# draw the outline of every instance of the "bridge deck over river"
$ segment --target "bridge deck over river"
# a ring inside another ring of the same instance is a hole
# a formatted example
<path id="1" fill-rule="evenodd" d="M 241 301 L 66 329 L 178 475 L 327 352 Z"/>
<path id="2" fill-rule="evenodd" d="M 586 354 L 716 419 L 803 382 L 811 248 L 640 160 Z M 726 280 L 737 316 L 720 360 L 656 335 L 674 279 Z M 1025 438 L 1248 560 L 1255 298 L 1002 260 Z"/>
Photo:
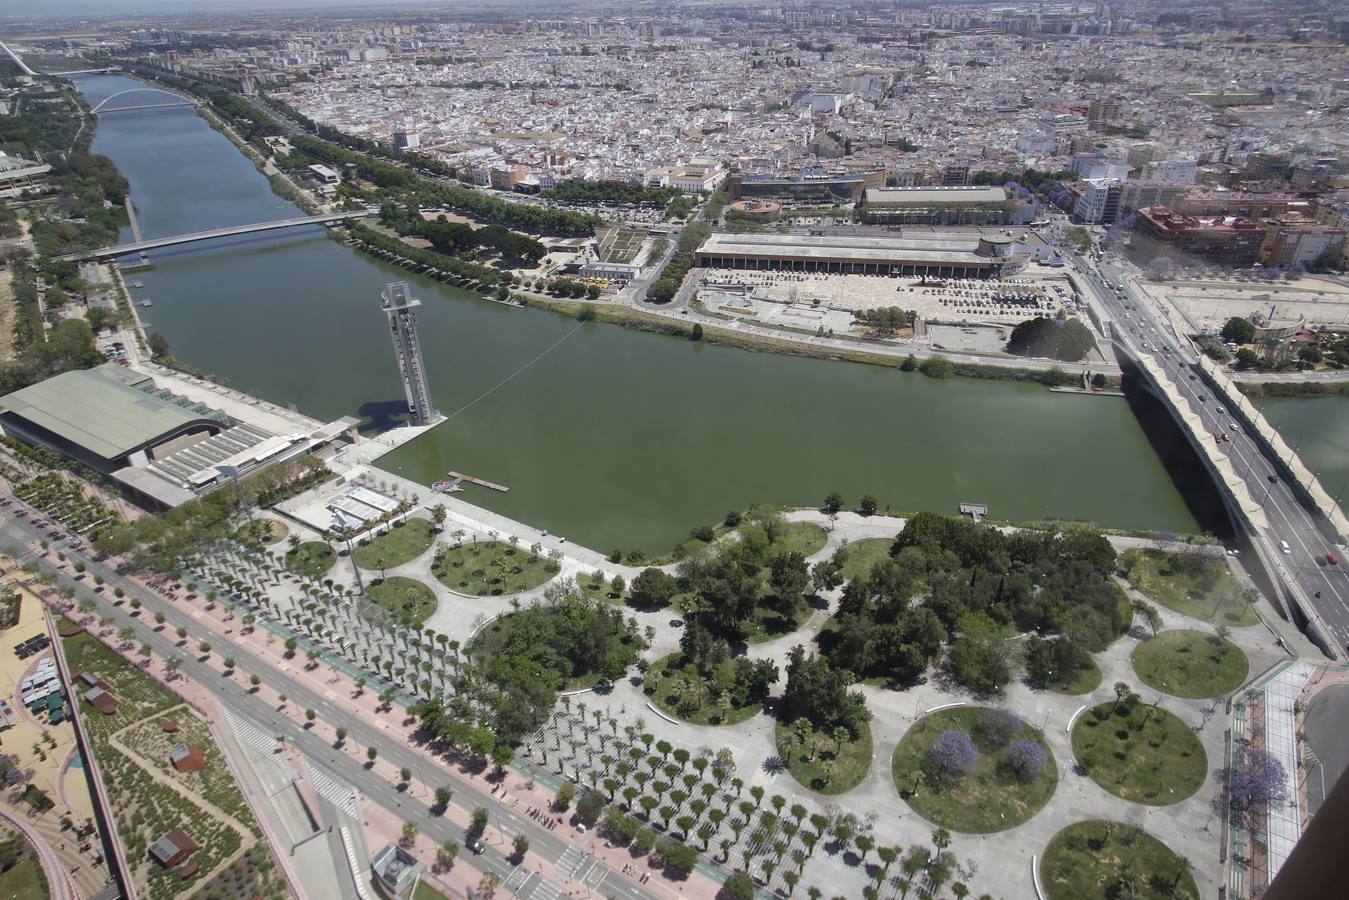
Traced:
<path id="1" fill-rule="evenodd" d="M 81 251 L 56 257 L 58 261 L 114 258 L 135 253 L 143 253 L 152 249 L 238 235 L 313 225 L 323 225 L 363 218 L 373 214 L 368 210 L 360 210 L 324 214 L 300 218 L 278 220 L 239 226 L 234 226 L 168 237 L 134 241 L 130 243 L 91 250 Z"/>
<path id="2" fill-rule="evenodd" d="M 1184 323 L 1174 323 L 1163 305 L 1155 303 L 1120 272 L 1105 275 L 1119 279 L 1113 286 L 1084 260 L 1076 258 L 1078 271 L 1098 308 L 1112 319 L 1114 344 L 1121 357 L 1134 360 L 1147 390 L 1161 400 L 1187 437 L 1217 485 L 1232 521 L 1247 537 L 1259 563 L 1287 613 L 1330 657 L 1337 658 L 1349 644 L 1349 565 L 1342 558 L 1349 524 L 1340 508 L 1249 400 L 1239 393 L 1221 368 L 1196 351 L 1185 336 Z"/>

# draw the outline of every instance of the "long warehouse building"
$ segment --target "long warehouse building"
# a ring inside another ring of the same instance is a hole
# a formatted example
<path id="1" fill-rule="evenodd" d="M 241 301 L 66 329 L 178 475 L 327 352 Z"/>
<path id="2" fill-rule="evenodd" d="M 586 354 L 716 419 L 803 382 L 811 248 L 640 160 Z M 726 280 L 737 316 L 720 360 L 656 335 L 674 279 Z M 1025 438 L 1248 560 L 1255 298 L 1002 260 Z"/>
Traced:
<path id="1" fill-rule="evenodd" d="M 1009 237 L 972 234 L 942 234 L 865 236 L 849 235 L 783 235 L 714 233 L 695 253 L 696 265 L 707 268 L 773 270 L 938 277 L 997 278 L 1025 267 L 1027 254 L 1013 252 L 1014 242 Z"/>

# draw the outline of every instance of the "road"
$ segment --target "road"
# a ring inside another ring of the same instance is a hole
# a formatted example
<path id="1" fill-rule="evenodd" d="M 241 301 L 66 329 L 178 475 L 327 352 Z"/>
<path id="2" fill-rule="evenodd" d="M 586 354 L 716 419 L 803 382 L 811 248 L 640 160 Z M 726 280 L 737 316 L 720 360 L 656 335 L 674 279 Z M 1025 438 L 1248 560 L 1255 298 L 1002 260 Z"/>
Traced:
<path id="1" fill-rule="evenodd" d="M 56 853 L 47 843 L 28 823 L 4 809 L 0 809 L 0 817 L 13 828 L 22 832 L 36 854 L 47 879 L 51 900 L 71 900 L 72 892 L 64 867 Z"/>
<path id="2" fill-rule="evenodd" d="M 1342 653 L 1349 644 L 1349 564 L 1343 560 L 1343 549 L 1329 542 L 1318 523 L 1321 513 L 1307 509 L 1294 486 L 1288 484 L 1279 466 L 1266 455 L 1261 446 L 1237 427 L 1236 418 L 1200 374 L 1194 349 L 1186 336 L 1177 333 L 1169 318 L 1133 282 L 1133 276 L 1114 263 L 1097 264 L 1065 248 L 1060 248 L 1094 296 L 1098 305 L 1109 313 L 1117 338 L 1137 355 L 1148 355 L 1162 366 L 1192 409 L 1197 412 L 1205 432 L 1200 438 L 1214 441 L 1246 483 L 1250 494 L 1265 510 L 1274 542 L 1285 541 L 1290 546 L 1282 561 L 1332 634 L 1326 636 Z M 1339 565 L 1319 565 L 1328 552 L 1342 558 Z"/>
<path id="3" fill-rule="evenodd" d="M 309 682 L 264 663 L 248 641 L 214 626 L 207 617 L 193 618 L 189 607 L 169 601 L 117 573 L 115 569 L 83 552 L 65 548 L 66 558 L 85 562 L 89 577 L 102 576 L 109 591 L 121 587 L 128 598 L 140 598 L 145 614 L 133 618 L 129 606 L 109 605 L 106 597 L 93 594 L 84 582 L 61 576 L 61 584 L 74 587 L 79 594 L 98 598 L 100 614 L 109 616 L 115 629 L 131 626 L 137 642 L 148 644 L 158 657 L 180 657 L 182 673 L 211 691 L 221 705 L 272 729 L 299 750 L 353 786 L 368 799 L 405 819 L 417 820 L 421 833 L 438 844 L 451 840 L 463 842 L 464 828 L 432 813 L 426 803 L 401 791 L 387 778 L 371 772 L 353 754 L 335 749 L 331 744 L 250 691 L 241 679 L 222 679 L 219 670 L 178 645 L 173 629 L 181 624 L 193 631 L 193 641 L 208 638 L 217 659 L 231 655 L 262 676 L 267 686 L 286 694 L 296 709 L 314 709 L 322 721 L 345 723 L 349 740 L 359 747 L 375 747 L 381 760 L 413 772 L 414 781 L 429 785 L 447 785 L 454 790 L 455 805 L 469 811 L 479 806 L 492 810 L 491 825 L 512 835 L 522 833 L 529 839 L 531 852 L 556 865 L 573 845 L 566 836 L 502 806 L 475 784 L 376 726 L 351 715 L 351 710 L 332 702 Z M 30 546 L 47 537 L 45 531 L 19 516 L 0 524 L 0 545 L 10 547 Z M 611 869 L 604 880 L 606 895 L 637 900 L 657 900 L 657 895 Z M 472 862 L 479 870 L 496 872 L 504 880 L 517 868 L 498 847 L 492 845 Z M 543 899 L 561 885 L 534 873 L 516 894 L 529 900 L 536 890 Z M 166 628 L 156 630 L 151 617 L 161 611 L 167 618 Z M 44 560 L 41 564 L 49 571 L 57 571 Z M 603 863 L 595 862 L 596 870 L 604 871 Z M 574 851 L 567 859 L 579 859 Z"/>

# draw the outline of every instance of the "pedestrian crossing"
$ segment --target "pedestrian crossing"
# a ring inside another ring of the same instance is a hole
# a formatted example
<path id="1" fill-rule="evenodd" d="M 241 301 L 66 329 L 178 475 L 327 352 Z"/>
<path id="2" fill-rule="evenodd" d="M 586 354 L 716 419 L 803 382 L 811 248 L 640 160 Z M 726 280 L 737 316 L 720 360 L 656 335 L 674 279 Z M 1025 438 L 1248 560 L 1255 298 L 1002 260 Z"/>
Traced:
<path id="1" fill-rule="evenodd" d="M 540 877 L 534 887 L 525 898 L 525 900 L 556 900 L 563 892 L 563 885 L 559 884 L 548 878 Z"/>
<path id="2" fill-rule="evenodd" d="M 339 810 L 353 819 L 359 821 L 361 817 L 355 792 L 352 786 L 332 775 L 305 755 L 302 759 L 311 784 L 317 794 L 330 802 Z"/>
<path id="3" fill-rule="evenodd" d="M 263 729 L 250 719 L 222 704 L 224 718 L 236 742 L 248 751 L 252 751 L 251 755 L 282 772 L 289 772 L 289 767 L 283 757 L 276 752 L 278 745 L 275 735 Z"/>

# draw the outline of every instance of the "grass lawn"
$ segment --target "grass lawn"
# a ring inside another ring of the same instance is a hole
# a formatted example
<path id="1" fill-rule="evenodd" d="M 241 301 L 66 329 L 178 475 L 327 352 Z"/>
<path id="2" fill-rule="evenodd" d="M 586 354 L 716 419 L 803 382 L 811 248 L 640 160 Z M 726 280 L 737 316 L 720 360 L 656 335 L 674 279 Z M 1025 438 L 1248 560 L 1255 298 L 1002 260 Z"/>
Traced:
<path id="1" fill-rule="evenodd" d="M 792 741 L 790 724 L 780 720 L 775 723 L 775 742 L 783 761 L 796 781 L 805 787 L 820 794 L 837 795 L 851 790 L 864 780 L 869 770 L 873 748 L 869 726 L 864 723 L 856 740 L 845 742 L 836 756 L 833 737 L 817 733 L 812 736 L 812 741 L 803 746 Z M 815 746 L 814 761 L 810 759 L 812 742 Z"/>
<path id="2" fill-rule="evenodd" d="M 459 593 L 479 596 L 513 594 L 532 589 L 548 581 L 560 570 L 559 566 L 542 556 L 535 555 L 529 548 L 513 546 L 508 542 L 500 540 L 466 544 L 449 549 L 432 567 L 433 574 L 448 588 Z"/>
<path id="3" fill-rule="evenodd" d="M 438 602 L 432 589 L 424 583 L 407 577 L 392 576 L 367 587 L 365 597 L 380 607 L 392 613 L 406 624 L 419 626 L 436 611 Z"/>
<path id="4" fill-rule="evenodd" d="M 1134 826 L 1100 820 L 1090 820 L 1069 825 L 1056 834 L 1044 852 L 1040 872 L 1046 895 L 1051 900 L 1076 900 L 1080 898 L 1115 896 L 1118 892 L 1120 879 L 1126 868 L 1138 872 L 1141 891 L 1134 896 L 1148 900 L 1167 898 L 1183 900 L 1198 900 L 1200 895 L 1193 877 L 1182 858 L 1153 836 Z"/>
<path id="5" fill-rule="evenodd" d="M 894 542 L 892 538 L 873 538 L 856 541 L 840 548 L 842 563 L 842 574 L 845 581 L 851 581 L 868 576 L 876 564 L 889 557 L 889 551 Z"/>
<path id="6" fill-rule="evenodd" d="M 616 604 L 624 604 L 630 599 L 630 592 L 626 587 L 621 594 L 615 594 L 610 590 L 611 580 L 604 578 L 601 572 L 579 573 L 575 578 L 578 589 L 583 593 L 593 599 Z M 597 573 L 600 577 L 594 578 Z"/>
<path id="7" fill-rule="evenodd" d="M 980 740 L 980 725 L 989 710 L 981 707 L 961 707 L 939 711 L 925 716 L 910 727 L 896 748 L 892 760 L 893 777 L 902 797 L 922 818 L 953 831 L 967 833 L 993 833 L 1017 826 L 1033 817 L 1049 800 L 1057 786 L 1058 771 L 1049 748 L 1039 730 L 1026 724 L 1002 747 Z M 947 783 L 924 779 L 913 794 L 917 774 L 928 766 L 933 745 L 942 732 L 955 729 L 971 734 L 980 753 L 975 769 Z M 1025 781 L 1005 769 L 1007 747 L 1022 739 L 1036 741 L 1045 751 L 1047 763 L 1037 776 Z"/>
<path id="8" fill-rule="evenodd" d="M 1162 632 L 1154 639 L 1144 641 L 1137 646 L 1132 655 L 1132 664 L 1137 675 L 1148 686 L 1175 696 L 1193 699 L 1205 699 L 1234 690 L 1246 679 L 1249 667 L 1246 655 L 1234 644 L 1215 635 L 1193 630 L 1173 630 Z"/>
<path id="9" fill-rule="evenodd" d="M 284 558 L 285 564 L 291 570 L 310 578 L 320 579 L 332 568 L 336 560 L 336 555 L 331 546 L 321 541 L 302 542 L 295 548 L 287 551 Z"/>
<path id="10" fill-rule="evenodd" d="M 1119 567 L 1135 588 L 1163 606 L 1194 618 L 1231 627 L 1246 627 L 1258 624 L 1259 620 L 1242 588 L 1233 577 L 1223 558 L 1170 553 L 1153 550 L 1131 549 L 1120 556 Z"/>
<path id="11" fill-rule="evenodd" d="M 425 553 L 432 545 L 434 533 L 432 523 L 425 519 L 413 517 L 393 527 L 385 533 L 374 538 L 368 543 L 356 547 L 354 552 L 357 565 L 371 571 L 396 567 L 410 562 Z"/>
<path id="12" fill-rule="evenodd" d="M 0 874 L 0 898 L 7 900 L 47 900 L 50 895 L 46 877 L 36 853 L 32 847 L 19 832 L 6 825 L 3 828 L 3 843 L 13 848 L 15 856 L 22 855 L 14 865 Z"/>
<path id="13" fill-rule="evenodd" d="M 654 705 L 670 716 L 698 725 L 735 725 L 750 719 L 762 709 L 761 704 L 753 703 L 743 707 L 726 708 L 714 705 L 704 691 L 698 689 L 703 686 L 696 675 L 689 679 L 678 669 L 670 671 L 669 666 L 681 662 L 681 654 L 677 652 L 662 658 L 649 666 L 644 677 L 644 690 Z M 689 701 L 682 707 L 679 701 L 685 697 Z"/>
<path id="14" fill-rule="evenodd" d="M 276 543 L 285 539 L 289 533 L 287 526 L 279 520 L 267 518 L 259 518 L 239 530 L 239 540 L 256 547 L 265 547 Z"/>
<path id="15" fill-rule="evenodd" d="M 1067 677 L 1057 676 L 1045 685 L 1046 689 L 1058 693 L 1069 695 L 1080 695 L 1090 693 L 1100 686 L 1103 680 L 1102 672 L 1093 658 L 1089 666 L 1073 673 Z"/>
<path id="16" fill-rule="evenodd" d="M 808 557 L 820 551 L 826 544 L 828 535 L 822 527 L 812 522 L 787 522 L 783 535 L 771 548 L 771 553 L 775 555 L 793 551 L 800 552 L 804 557 Z"/>
<path id="17" fill-rule="evenodd" d="M 425 880 L 419 880 L 413 892 L 411 900 L 448 900 L 447 896 L 428 885 Z"/>
<path id="18" fill-rule="evenodd" d="M 1112 701 L 1099 705 L 1079 717 L 1072 731 L 1073 752 L 1078 762 L 1102 788 L 1123 799 L 1149 805 L 1168 805 L 1186 799 L 1202 786 L 1208 775 L 1208 763 L 1205 751 L 1191 728 L 1173 714 L 1140 702 L 1131 705 Z"/>

